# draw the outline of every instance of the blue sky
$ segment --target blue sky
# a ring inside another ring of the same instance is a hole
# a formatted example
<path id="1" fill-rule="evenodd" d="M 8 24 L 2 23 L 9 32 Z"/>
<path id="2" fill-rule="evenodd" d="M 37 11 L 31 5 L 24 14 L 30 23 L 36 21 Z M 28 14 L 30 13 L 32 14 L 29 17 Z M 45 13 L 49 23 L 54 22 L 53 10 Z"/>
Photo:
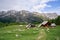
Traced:
<path id="1" fill-rule="evenodd" d="M 0 11 L 7 10 L 19 10 L 17 11 L 22 10 L 27 10 L 32 12 L 36 11 L 34 12 L 47 13 L 55 13 L 59 14 L 60 12 L 60 0 L 0 0 Z"/>

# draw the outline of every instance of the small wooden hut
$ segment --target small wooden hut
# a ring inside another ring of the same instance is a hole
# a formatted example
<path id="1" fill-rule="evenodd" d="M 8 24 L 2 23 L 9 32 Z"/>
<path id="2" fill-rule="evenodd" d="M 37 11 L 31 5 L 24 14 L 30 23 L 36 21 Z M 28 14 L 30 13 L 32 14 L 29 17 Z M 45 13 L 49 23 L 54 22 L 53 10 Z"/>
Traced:
<path id="1" fill-rule="evenodd" d="M 48 27 L 52 24 L 48 21 L 44 21 L 40 24 L 40 28 L 41 26 L 46 27 Z"/>
<path id="2" fill-rule="evenodd" d="M 51 27 L 56 27 L 56 24 L 55 23 L 51 23 Z"/>
<path id="3" fill-rule="evenodd" d="M 34 24 L 29 23 L 26 27 L 27 28 L 36 27 Z"/>

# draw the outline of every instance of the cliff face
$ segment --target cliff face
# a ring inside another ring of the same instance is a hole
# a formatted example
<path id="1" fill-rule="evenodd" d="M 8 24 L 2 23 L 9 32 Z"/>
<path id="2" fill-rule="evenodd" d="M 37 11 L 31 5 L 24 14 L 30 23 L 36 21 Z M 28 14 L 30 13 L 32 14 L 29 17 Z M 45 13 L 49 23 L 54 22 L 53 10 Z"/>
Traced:
<path id="1" fill-rule="evenodd" d="M 9 10 L 11 11 L 1 11 L 0 14 L 0 20 L 1 18 L 0 22 L 42 22 L 43 21 L 40 17 L 34 16 L 35 15 L 31 12 L 23 10 L 21 11 Z"/>

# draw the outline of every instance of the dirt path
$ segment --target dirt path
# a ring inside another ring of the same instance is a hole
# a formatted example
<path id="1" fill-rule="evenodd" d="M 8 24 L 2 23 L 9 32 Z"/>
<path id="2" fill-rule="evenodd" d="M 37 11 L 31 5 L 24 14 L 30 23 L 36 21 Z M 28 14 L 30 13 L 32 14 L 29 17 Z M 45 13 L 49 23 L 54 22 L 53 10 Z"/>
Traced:
<path id="1" fill-rule="evenodd" d="M 37 36 L 37 40 L 46 40 L 47 35 L 44 29 L 41 29 L 38 37 Z"/>

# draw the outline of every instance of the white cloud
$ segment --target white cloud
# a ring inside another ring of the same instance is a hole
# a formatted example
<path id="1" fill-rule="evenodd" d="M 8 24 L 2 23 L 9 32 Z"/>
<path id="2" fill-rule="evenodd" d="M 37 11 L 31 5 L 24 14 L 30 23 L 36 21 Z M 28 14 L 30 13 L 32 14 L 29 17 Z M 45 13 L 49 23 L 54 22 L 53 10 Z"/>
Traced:
<path id="1" fill-rule="evenodd" d="M 52 1 L 57 1 L 55 0 L 41 0 L 41 3 L 46 3 Z"/>
<path id="2" fill-rule="evenodd" d="M 60 12 L 60 7 L 56 8 L 52 10 L 51 10 L 47 11 L 49 10 L 45 11 L 44 12 L 45 8 L 50 7 L 51 7 L 53 6 L 46 4 L 53 1 L 58 1 L 56 0 L 1 0 L 3 1 L 0 0 L 0 10 L 26 10 L 31 11 L 42 12 L 40 13 L 45 12 L 43 13 L 51 12 L 55 12 L 59 14 Z"/>
<path id="3" fill-rule="evenodd" d="M 11 9 L 16 10 L 25 10 L 36 11 L 41 12 L 47 7 L 51 7 L 53 6 L 46 4 L 51 1 L 56 1 L 54 0 L 3 0 L 0 4 L 0 10 L 6 10 L 10 9 L 13 10 Z"/>
<path id="4" fill-rule="evenodd" d="M 45 4 L 42 4 L 35 6 L 32 8 L 36 11 L 38 11 L 40 8 L 40 11 L 43 10 L 45 9 L 43 8 L 50 7 L 52 6 L 50 5 Z"/>
<path id="5" fill-rule="evenodd" d="M 51 7 L 53 6 L 46 4 L 51 1 L 56 1 L 54 0 L 39 0 L 40 3 L 37 5 L 33 6 L 33 9 L 31 10 L 39 12 L 43 11 L 46 7 Z M 40 10 L 39 11 L 39 9 L 40 9 Z"/>
<path id="6" fill-rule="evenodd" d="M 29 0 L 29 1 L 34 3 L 38 1 L 39 0 Z"/>

